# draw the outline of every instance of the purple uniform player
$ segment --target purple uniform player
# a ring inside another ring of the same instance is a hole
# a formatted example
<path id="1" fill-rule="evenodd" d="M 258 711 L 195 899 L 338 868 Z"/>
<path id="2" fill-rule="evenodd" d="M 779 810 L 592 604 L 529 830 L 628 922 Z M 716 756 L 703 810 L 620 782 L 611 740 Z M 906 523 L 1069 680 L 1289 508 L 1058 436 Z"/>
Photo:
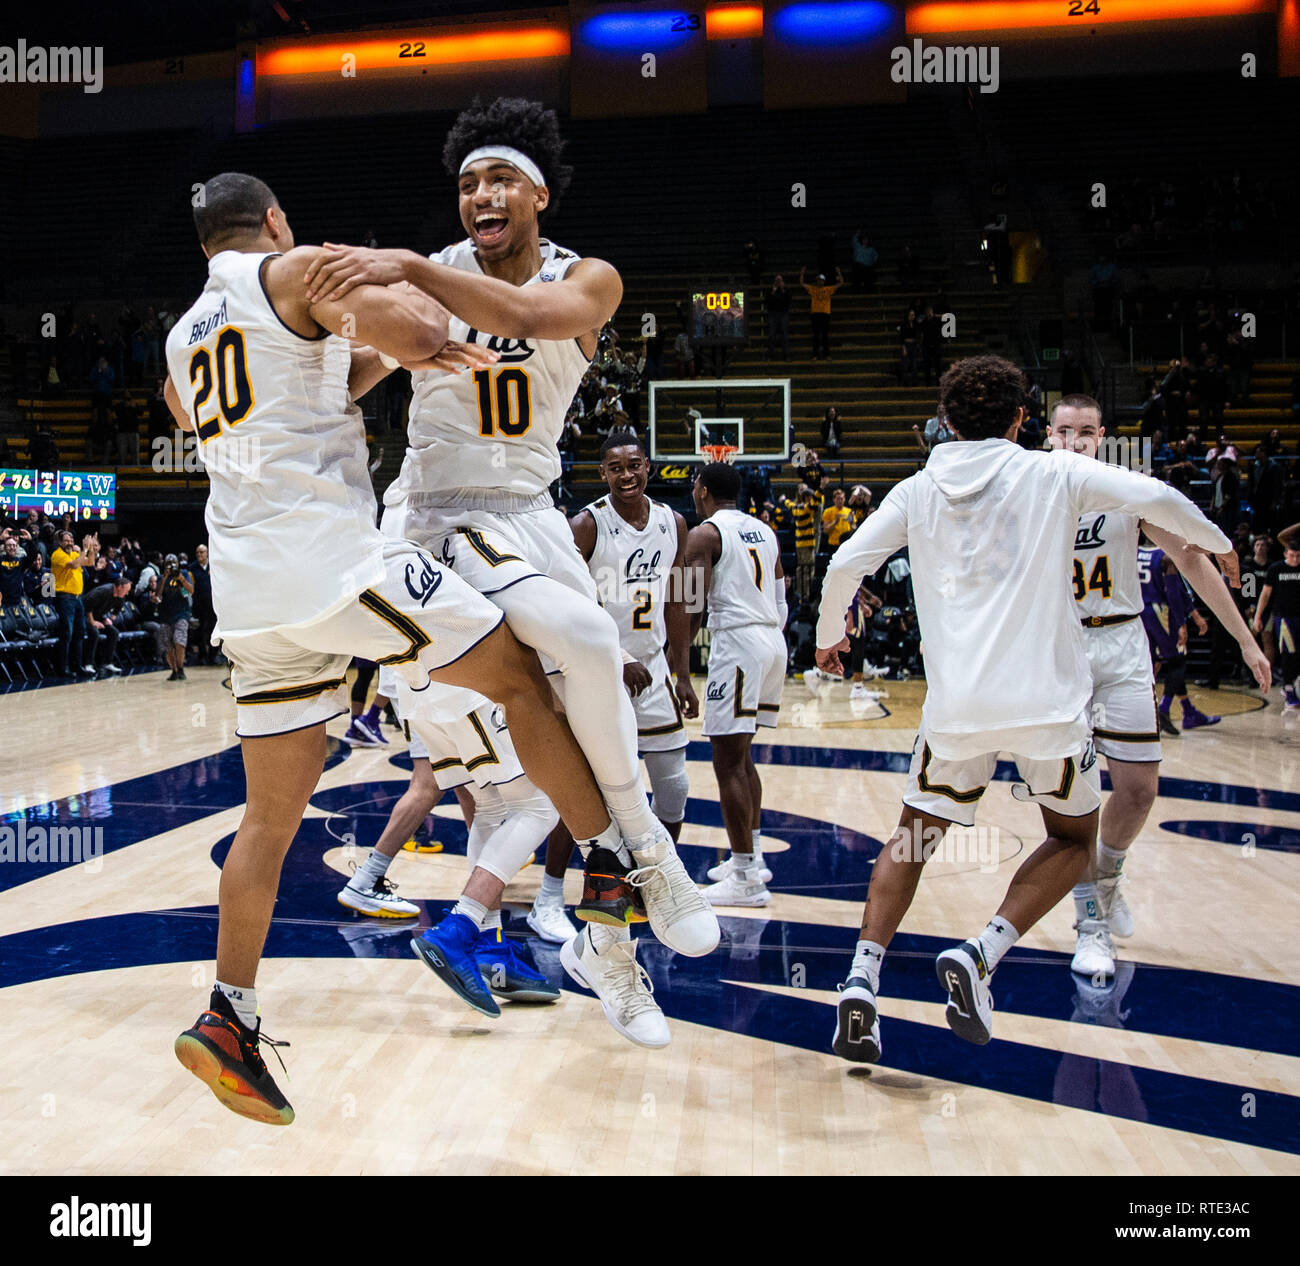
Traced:
<path id="1" fill-rule="evenodd" d="M 1205 631 L 1203 618 L 1196 612 L 1188 589 L 1162 549 L 1146 546 L 1138 549 L 1138 572 L 1143 602 L 1142 619 L 1154 662 L 1163 666 L 1164 692 L 1158 707 L 1158 722 L 1163 732 L 1178 736 L 1179 731 L 1170 715 L 1174 698 L 1182 698 L 1183 729 L 1216 724 L 1221 717 L 1205 715 L 1195 708 L 1187 697 L 1185 681 L 1186 653 L 1182 632 L 1189 619 L 1199 624 L 1201 633 Z"/>

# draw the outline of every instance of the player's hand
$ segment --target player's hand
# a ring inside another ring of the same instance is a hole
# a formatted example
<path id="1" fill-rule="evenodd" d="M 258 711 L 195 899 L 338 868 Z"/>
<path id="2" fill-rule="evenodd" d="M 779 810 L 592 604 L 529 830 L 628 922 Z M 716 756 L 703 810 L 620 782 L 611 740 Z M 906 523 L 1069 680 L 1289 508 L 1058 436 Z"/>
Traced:
<path id="1" fill-rule="evenodd" d="M 1262 635 L 1262 621 L 1257 618 L 1252 623 L 1252 630 L 1257 635 Z"/>
<path id="2" fill-rule="evenodd" d="M 1188 639 L 1188 632 L 1187 625 L 1184 624 L 1179 627 L 1176 645 L 1179 654 L 1184 654 L 1186 650 Z"/>
<path id="3" fill-rule="evenodd" d="M 1272 683 L 1272 673 L 1271 666 L 1266 655 L 1259 646 L 1252 642 L 1242 647 L 1242 653 L 1243 661 L 1250 670 L 1256 681 L 1263 695 L 1267 696 L 1270 692 Z"/>
<path id="4" fill-rule="evenodd" d="M 1197 611 L 1193 610 L 1190 617 L 1197 628 L 1198 635 L 1204 636 L 1208 630 L 1208 623 L 1202 615 Z"/>
<path id="5" fill-rule="evenodd" d="M 679 676 L 675 682 L 675 695 L 683 717 L 690 719 L 698 717 L 699 713 L 699 702 L 689 676 Z"/>
<path id="6" fill-rule="evenodd" d="M 815 654 L 815 661 L 818 668 L 831 675 L 841 677 L 845 676 L 838 652 L 850 650 L 849 640 L 846 636 L 836 646 L 826 649 L 818 648 Z"/>
<path id="7" fill-rule="evenodd" d="M 623 678 L 625 686 L 632 698 L 636 698 L 647 688 L 652 685 L 652 678 L 648 669 L 642 663 L 634 662 L 623 665 Z"/>
<path id="8" fill-rule="evenodd" d="M 1227 579 L 1230 587 L 1234 589 L 1241 589 L 1240 570 L 1240 560 L 1234 549 L 1214 556 L 1223 574 Z"/>
<path id="9" fill-rule="evenodd" d="M 500 359 L 499 353 L 481 345 L 448 340 L 435 356 L 416 362 L 403 362 L 403 368 L 410 370 L 438 370 L 449 373 L 461 373 L 473 368 L 492 365 Z"/>
<path id="10" fill-rule="evenodd" d="M 359 284 L 391 285 L 405 280 L 405 265 L 408 251 L 393 249 L 377 249 L 324 243 L 323 248 L 309 267 L 304 277 L 309 303 L 336 300 Z"/>

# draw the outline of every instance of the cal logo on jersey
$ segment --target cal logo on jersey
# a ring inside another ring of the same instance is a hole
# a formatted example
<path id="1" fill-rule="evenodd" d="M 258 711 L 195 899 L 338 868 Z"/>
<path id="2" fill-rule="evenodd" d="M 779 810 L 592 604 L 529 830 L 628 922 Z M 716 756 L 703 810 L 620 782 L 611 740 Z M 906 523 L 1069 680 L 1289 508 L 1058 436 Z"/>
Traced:
<path id="1" fill-rule="evenodd" d="M 1105 514 L 1099 514 L 1089 528 L 1081 525 L 1076 530 L 1075 550 L 1102 548 L 1106 543 L 1101 534 L 1106 518 Z"/>
<path id="2" fill-rule="evenodd" d="M 661 551 L 657 550 L 647 559 L 644 550 L 638 547 L 628 557 L 625 567 L 625 576 L 628 581 L 651 581 L 658 580 L 660 575 Z"/>
<path id="3" fill-rule="evenodd" d="M 518 363 L 530 359 L 536 350 L 524 339 L 511 339 L 489 334 L 484 345 L 490 350 L 499 353 L 499 363 Z M 480 331 L 470 327 L 464 341 L 476 343 L 480 342 Z"/>

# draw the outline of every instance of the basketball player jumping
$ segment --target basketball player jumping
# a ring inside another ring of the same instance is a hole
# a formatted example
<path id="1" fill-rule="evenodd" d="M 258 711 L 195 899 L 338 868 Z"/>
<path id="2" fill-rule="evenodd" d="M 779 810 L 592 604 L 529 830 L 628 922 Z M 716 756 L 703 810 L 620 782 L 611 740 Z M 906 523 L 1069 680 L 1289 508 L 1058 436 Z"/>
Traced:
<path id="1" fill-rule="evenodd" d="M 569 723 L 595 774 L 615 823 L 591 846 L 584 845 L 588 869 L 578 917 L 617 924 L 583 936 L 583 956 L 617 950 L 619 980 L 636 972 L 625 945 L 638 891 L 655 935 L 670 948 L 694 957 L 711 953 L 720 937 L 716 916 L 684 869 L 669 834 L 651 813 L 638 769 L 635 713 L 623 687 L 623 663 L 615 623 L 596 601 L 595 586 L 547 489 L 562 472 L 557 443 L 569 405 L 596 349 L 598 332 L 618 308 L 623 284 L 611 264 L 578 256 L 539 236 L 538 216 L 558 201 L 570 178 L 555 113 L 534 102 L 505 98 L 461 112 L 446 141 L 443 161 L 457 182 L 459 214 L 468 237 L 428 259 L 408 251 L 332 246 L 304 272 L 311 296 L 338 303 L 358 284 L 410 284 L 452 311 L 450 330 L 460 340 L 498 350 L 501 364 L 465 375 L 415 373 L 407 457 L 390 497 L 409 498 L 408 530 L 504 612 L 511 631 L 559 669 Z"/>
<path id="2" fill-rule="evenodd" d="M 760 839 L 762 785 L 750 751 L 757 726 L 776 727 L 788 656 L 783 631 L 788 613 L 778 540 L 767 523 L 736 509 L 743 482 L 739 471 L 729 463 L 717 462 L 703 465 L 693 483 L 693 499 L 701 522 L 691 530 L 687 544 L 687 569 L 694 577 L 692 592 L 706 596 L 711 637 L 703 733 L 710 741 L 722 815 L 732 855 L 707 873 L 714 882 L 702 890 L 711 904 L 727 906 L 761 906 L 769 904 L 771 871 L 763 866 Z M 692 634 L 704 620 L 703 604 L 692 611 Z"/>
<path id="3" fill-rule="evenodd" d="M 1015 798 L 1039 804 L 1048 837 L 1018 869 L 997 912 L 980 935 L 938 955 L 938 979 L 948 994 L 947 1021 L 957 1036 L 981 1045 L 991 1039 L 993 1003 L 988 981 L 1008 949 L 1082 879 L 1094 851 L 1101 791 L 1087 708 L 1093 691 L 1084 638 L 1072 594 L 1063 583 L 1081 514 L 1126 509 L 1214 554 L 1230 549 L 1228 540 L 1187 498 L 1155 480 L 1068 452 L 1048 457 L 1015 444 L 1027 386 L 1018 368 L 997 356 L 983 355 L 956 362 L 940 381 L 940 408 L 958 438 L 935 449 L 923 471 L 899 483 L 833 558 L 826 577 L 818 622 L 818 666 L 842 676 L 838 652 L 847 648 L 845 613 L 861 580 L 906 546 L 909 550 L 918 618 L 924 640 L 927 692 L 897 829 L 875 862 L 853 965 L 841 990 L 833 1050 L 844 1059 L 874 1063 L 882 1054 L 876 999 L 884 954 L 913 899 L 925 863 L 954 821 L 970 827 L 1001 750 L 1013 754 L 1022 780 L 1013 787 Z"/>
<path id="4" fill-rule="evenodd" d="M 206 512 L 218 633 L 230 660 L 247 784 L 245 813 L 221 872 L 216 981 L 208 1010 L 175 1042 L 176 1055 L 228 1108 L 257 1121 L 288 1125 L 294 1113 L 261 1060 L 255 977 L 272 914 L 282 863 L 325 762 L 325 722 L 350 710 L 344 675 L 353 654 L 394 665 L 417 690 L 431 680 L 481 689 L 510 709 L 521 723 L 520 759 L 561 810 L 579 840 L 598 835 L 608 820 L 600 794 L 568 726 L 557 716 L 540 663 L 503 625 L 501 613 L 453 572 L 407 540 L 386 540 L 377 529 L 362 421 L 349 396 L 362 393 L 380 355 L 426 372 L 486 367 L 497 359 L 492 351 L 448 342 L 446 311 L 423 296 L 370 285 L 355 287 L 344 301 L 309 298 L 304 277 L 320 250 L 296 246 L 284 212 L 268 186 L 251 176 L 228 172 L 207 181 L 193 216 L 210 275 L 202 295 L 168 335 L 166 399 L 181 428 L 196 430 L 211 483 Z M 368 349 L 354 358 L 344 331 Z"/>
<path id="5" fill-rule="evenodd" d="M 1121 508 L 1083 515 L 1077 528 L 1072 564 L 1073 593 L 1083 630 L 1092 685 L 1090 710 L 1096 753 L 1106 758 L 1112 789 L 1101 814 L 1095 867 L 1074 890 L 1077 938 L 1072 970 L 1093 978 L 1114 976 L 1113 935 L 1125 939 L 1134 933 L 1134 920 L 1120 886 L 1126 852 L 1143 827 L 1156 798 L 1161 753 L 1151 658 L 1142 624 L 1143 601 L 1138 564 L 1140 532 L 1145 532 L 1166 554 L 1240 646 L 1244 660 L 1266 694 L 1270 680 L 1267 659 L 1256 644 L 1214 562 L 1185 541 Z M 1048 437 L 1053 448 L 1098 458 L 1105 433 L 1100 406 L 1090 395 L 1065 395 L 1052 409 Z M 1236 553 L 1230 550 L 1218 560 L 1233 587 L 1239 584 Z M 1184 702 L 1184 725 L 1191 725 L 1200 714 Z"/>

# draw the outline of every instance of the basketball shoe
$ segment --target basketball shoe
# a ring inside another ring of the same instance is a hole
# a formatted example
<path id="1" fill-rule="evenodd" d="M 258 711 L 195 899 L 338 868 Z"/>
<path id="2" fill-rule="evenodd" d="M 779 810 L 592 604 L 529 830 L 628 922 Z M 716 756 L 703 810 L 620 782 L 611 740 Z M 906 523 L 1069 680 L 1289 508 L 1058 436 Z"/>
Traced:
<path id="1" fill-rule="evenodd" d="M 358 717 L 353 719 L 342 738 L 345 743 L 354 746 L 363 746 L 372 747 L 380 745 L 380 740 L 376 739 L 369 729 L 360 725 Z"/>
<path id="2" fill-rule="evenodd" d="M 592 941 L 593 928 L 587 927 L 561 948 L 561 961 L 567 974 L 581 986 L 596 993 L 609 1023 L 623 1036 L 638 1045 L 651 1048 L 662 1048 L 670 1043 L 670 1035 L 665 1017 L 653 998 L 653 986 L 648 975 L 636 960 L 637 942 L 631 939 L 615 942 L 602 953 L 597 952 Z"/>
<path id="3" fill-rule="evenodd" d="M 382 918 L 408 919 L 419 914 L 421 910 L 416 904 L 398 897 L 395 892 L 395 885 L 385 876 L 379 878 L 371 885 L 367 885 L 354 873 L 353 877 L 337 896 L 339 903 L 362 914 Z"/>
<path id="4" fill-rule="evenodd" d="M 1098 879 L 1096 885 L 1098 901 L 1112 935 L 1121 939 L 1126 939 L 1134 935 L 1135 925 L 1132 913 L 1125 899 L 1121 885 L 1122 875 L 1116 875 L 1111 877 Z"/>
<path id="5" fill-rule="evenodd" d="M 228 999 L 215 988 L 210 995 L 209 1007 L 190 1028 L 177 1037 L 173 1048 L 180 1063 L 202 1081 L 225 1107 L 240 1115 L 259 1122 L 275 1125 L 289 1125 L 294 1119 L 294 1111 L 275 1083 L 260 1054 L 259 1044 L 263 1042 L 273 1048 L 290 1045 L 262 1035 L 260 1016 L 256 1028 L 251 1030 L 241 1023 Z"/>
<path id="6" fill-rule="evenodd" d="M 1165 706 L 1165 702 L 1162 698 L 1161 704 L 1157 709 L 1157 718 L 1160 731 L 1174 737 L 1180 736 L 1180 731 L 1172 719 L 1169 708 Z"/>
<path id="7" fill-rule="evenodd" d="M 521 956 L 515 944 L 505 937 L 500 927 L 481 931 L 473 952 L 480 975 L 492 993 L 498 997 L 520 1002 L 548 1003 L 558 1001 L 561 991 Z"/>
<path id="8" fill-rule="evenodd" d="M 1200 711 L 1191 703 L 1190 699 L 1184 699 L 1182 706 L 1182 729 L 1186 730 L 1215 725 L 1221 720 L 1220 716 L 1208 716 Z"/>
<path id="9" fill-rule="evenodd" d="M 757 868 L 733 869 L 723 879 L 704 888 L 701 893 L 712 906 L 766 906 L 771 902 L 771 896 Z"/>
<path id="10" fill-rule="evenodd" d="M 552 944 L 564 944 L 571 940 L 579 930 L 568 919 L 562 899 L 550 899 L 539 893 L 526 917 L 526 924 L 543 940 Z"/>
<path id="11" fill-rule="evenodd" d="M 721 863 L 708 869 L 706 876 L 711 882 L 716 883 L 724 879 L 729 875 L 744 868 L 737 860 L 734 854 Z M 759 879 L 765 884 L 770 882 L 774 876 L 771 871 L 766 865 L 761 865 L 757 868 Z"/>
<path id="12" fill-rule="evenodd" d="M 481 931 L 470 918 L 453 912 L 448 914 L 440 923 L 411 940 L 412 951 L 460 998 L 481 1013 L 491 1017 L 499 1017 L 500 1011 L 481 975 L 475 953 Z"/>
<path id="13" fill-rule="evenodd" d="M 645 921 L 644 909 L 640 905 L 636 889 L 629 880 L 631 869 L 623 864 L 613 851 L 596 845 L 590 849 L 585 859 L 582 897 L 574 913 L 579 920 L 615 926 L 625 926 L 632 922 Z"/>
<path id="14" fill-rule="evenodd" d="M 666 829 L 658 821 L 647 835 L 625 841 L 638 867 L 627 874 L 627 880 L 641 894 L 648 920 L 657 939 L 670 948 L 691 957 L 706 956 L 719 946 L 720 934 L 717 918 L 709 902 L 689 876 Z"/>
<path id="15" fill-rule="evenodd" d="M 1091 978 L 1111 977 L 1115 972 L 1114 949 L 1109 927 L 1105 919 L 1083 919 L 1075 924 L 1077 935 L 1075 952 L 1071 962 L 1071 969 L 1074 973 Z"/>
<path id="16" fill-rule="evenodd" d="M 842 1058 L 853 1062 L 874 1063 L 879 1061 L 882 1051 L 876 993 L 869 979 L 862 975 L 852 975 L 837 987 L 840 995 L 837 1005 L 837 1022 L 832 1044 L 833 1053 Z"/>
<path id="17" fill-rule="evenodd" d="M 988 982 L 990 976 L 981 947 L 976 941 L 969 940 L 940 954 L 936 960 L 936 970 L 939 981 L 949 995 L 945 1016 L 949 1026 L 956 1035 L 971 1043 L 982 1045 L 991 1040 L 993 1001 Z"/>

